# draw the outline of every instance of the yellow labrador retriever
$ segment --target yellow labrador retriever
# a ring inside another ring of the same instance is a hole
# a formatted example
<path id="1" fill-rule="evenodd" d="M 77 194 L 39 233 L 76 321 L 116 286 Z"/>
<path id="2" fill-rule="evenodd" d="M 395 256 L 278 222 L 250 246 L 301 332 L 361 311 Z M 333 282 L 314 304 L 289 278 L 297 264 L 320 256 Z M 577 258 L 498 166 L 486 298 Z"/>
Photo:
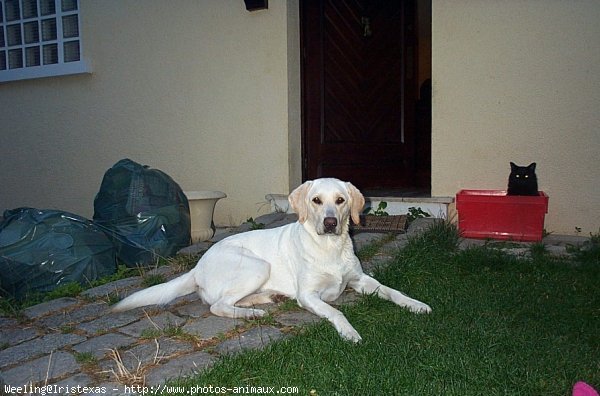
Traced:
<path id="1" fill-rule="evenodd" d="M 298 304 L 317 315 L 330 321 L 341 336 L 356 343 L 362 339 L 342 313 L 326 303 L 336 300 L 347 286 L 361 293 L 376 293 L 381 297 L 417 313 L 427 313 L 432 310 L 429 306 L 381 284 L 373 278 L 363 273 L 360 262 L 353 252 L 353 245 L 348 233 L 350 217 L 356 224 L 365 201 L 363 195 L 350 183 L 331 178 L 325 178 L 306 182 L 294 190 L 289 197 L 290 204 L 299 217 L 297 222 L 273 229 L 257 230 L 231 236 L 217 243 L 208 250 L 190 272 L 168 282 L 135 293 L 118 303 L 112 310 L 120 311 L 153 304 L 165 304 L 180 296 L 197 292 L 215 315 L 234 318 L 250 318 L 263 316 L 265 312 L 252 306 L 270 302 L 273 295 L 283 295 L 297 300 Z"/>

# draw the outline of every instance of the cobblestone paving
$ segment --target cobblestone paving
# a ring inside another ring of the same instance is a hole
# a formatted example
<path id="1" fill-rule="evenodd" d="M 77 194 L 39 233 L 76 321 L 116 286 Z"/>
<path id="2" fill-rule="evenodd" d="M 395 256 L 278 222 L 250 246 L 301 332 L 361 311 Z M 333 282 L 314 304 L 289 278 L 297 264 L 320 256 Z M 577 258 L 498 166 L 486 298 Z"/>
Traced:
<path id="1" fill-rule="evenodd" d="M 82 394 L 95 395 L 94 387 L 103 387 L 108 395 L 133 394 L 125 385 L 143 384 L 147 386 L 157 386 L 172 378 L 190 375 L 210 367 L 222 356 L 262 347 L 292 334 L 295 328 L 321 320 L 314 315 L 301 309 L 289 309 L 290 303 L 280 302 L 260 307 L 272 313 L 273 319 L 267 323 L 217 317 L 209 313 L 208 306 L 201 303 L 195 295 L 182 297 L 163 308 L 147 307 L 119 313 L 110 312 L 109 305 L 112 295 L 122 297 L 142 288 L 142 277 L 132 277 L 87 290 L 76 298 L 61 298 L 24 309 L 17 318 L 0 316 L 0 393 L 17 393 L 15 387 L 33 384 L 54 384 L 58 387 L 92 387 Z M 363 264 L 367 273 L 377 265 L 390 259 L 396 250 L 405 244 L 412 231 L 409 227 L 408 233 L 387 239 L 376 255 Z M 295 220 L 292 215 L 274 214 L 256 219 L 271 228 Z M 384 235 L 362 233 L 353 236 L 356 250 L 385 236 Z M 564 254 L 566 241 L 556 237 L 547 243 L 554 254 Z M 196 253 L 209 247 L 211 243 L 202 243 L 185 249 L 184 254 Z M 335 304 L 349 303 L 359 297 L 347 291 Z M 167 278 L 177 275 L 172 267 L 162 267 L 157 271 Z M 460 244 L 465 247 L 483 242 L 466 240 Z M 245 224 L 234 232 L 246 231 L 250 226 Z M 223 232 L 213 242 L 227 236 L 232 232 Z M 417 230 L 423 227 L 417 221 L 412 227 Z M 509 248 L 526 250 L 524 244 Z M 572 240 L 567 243 L 580 243 L 582 240 Z M 28 393 L 26 388 L 21 388 L 21 393 Z"/>

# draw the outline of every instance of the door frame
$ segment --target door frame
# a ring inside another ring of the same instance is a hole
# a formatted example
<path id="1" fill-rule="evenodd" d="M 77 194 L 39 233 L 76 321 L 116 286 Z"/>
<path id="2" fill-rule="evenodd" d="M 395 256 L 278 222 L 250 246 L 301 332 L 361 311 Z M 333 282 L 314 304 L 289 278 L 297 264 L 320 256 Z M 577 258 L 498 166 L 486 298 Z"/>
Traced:
<path id="1" fill-rule="evenodd" d="M 315 72 L 314 68 L 322 61 L 314 62 L 307 66 L 305 49 L 307 44 L 305 34 L 307 27 L 305 20 L 305 0 L 299 2 L 300 80 L 300 105 L 301 109 L 300 126 L 301 131 L 300 148 L 300 160 L 302 181 L 307 180 L 309 171 L 311 166 L 316 166 L 315 159 L 311 158 L 312 154 L 308 148 L 308 127 L 312 123 L 319 123 L 322 137 L 323 129 L 323 116 L 319 109 L 309 108 L 317 103 L 322 107 L 323 93 L 323 85 L 321 84 L 318 89 L 319 101 L 310 103 L 307 98 L 307 94 L 316 94 L 307 87 L 306 73 Z M 415 91 L 415 104 L 419 99 L 419 88 L 424 81 L 431 78 L 431 0 L 415 0 L 415 7 L 419 9 L 415 11 L 415 40 L 413 53 L 414 59 L 414 68 L 412 72 L 416 74 Z M 426 191 L 430 191 L 431 187 L 430 170 L 424 179 L 421 175 L 420 180 L 427 180 L 421 184 L 426 187 Z M 431 169 L 431 155 L 427 159 L 426 169 Z M 308 16 L 313 20 L 320 21 L 319 14 Z M 423 29 L 428 32 L 425 40 L 421 39 Z M 427 140 L 431 140 L 431 130 L 429 126 Z M 410 117 L 415 117 L 415 112 L 411 112 Z M 417 128 L 417 119 L 413 123 Z M 417 168 L 414 173 L 421 172 Z M 307 71 L 307 67 L 313 67 Z M 430 143 L 428 149 L 430 154 Z M 322 28 L 317 30 L 321 32 Z M 431 103 L 431 97 L 428 102 Z M 431 120 L 429 116 L 429 125 Z M 322 60 L 322 52 L 320 55 Z M 321 74 L 321 82 L 323 77 Z"/>

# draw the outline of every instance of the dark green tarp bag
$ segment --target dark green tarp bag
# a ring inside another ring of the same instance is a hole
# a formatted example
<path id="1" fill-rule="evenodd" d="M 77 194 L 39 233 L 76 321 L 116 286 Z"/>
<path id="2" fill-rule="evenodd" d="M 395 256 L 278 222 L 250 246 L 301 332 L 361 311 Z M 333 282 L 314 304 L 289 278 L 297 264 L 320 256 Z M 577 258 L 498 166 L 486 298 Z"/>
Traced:
<path id="1" fill-rule="evenodd" d="M 99 191 L 94 200 L 94 222 L 102 227 L 113 240 L 117 249 L 117 257 L 129 267 L 144 266 L 155 263 L 158 257 L 169 257 L 190 244 L 190 217 L 188 200 L 179 185 L 164 172 L 141 165 L 129 159 L 123 159 L 106 171 Z"/>
<path id="2" fill-rule="evenodd" d="M 90 282 L 116 272 L 116 254 L 113 244 L 100 228 L 87 219 L 71 213 L 55 210 L 42 210 L 31 208 L 20 208 L 5 211 L 3 215 L 4 219 L 0 224 L 0 289 L 3 294 L 20 299 L 32 292 L 46 293 L 61 285 L 76 282 L 88 287 Z"/>

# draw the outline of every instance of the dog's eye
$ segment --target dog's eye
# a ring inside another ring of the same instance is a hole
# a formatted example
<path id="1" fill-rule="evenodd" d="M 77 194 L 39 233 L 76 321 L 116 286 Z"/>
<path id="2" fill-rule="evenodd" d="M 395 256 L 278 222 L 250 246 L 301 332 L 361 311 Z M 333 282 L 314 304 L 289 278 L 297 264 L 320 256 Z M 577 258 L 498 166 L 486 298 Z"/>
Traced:
<path id="1" fill-rule="evenodd" d="M 339 197 L 338 199 L 337 197 L 336 204 L 339 205 L 340 205 L 344 203 L 345 201 L 345 199 L 341 197 Z"/>
<path id="2" fill-rule="evenodd" d="M 312 199 L 312 202 L 318 205 L 321 205 L 322 203 L 322 202 L 319 197 L 316 197 Z"/>

